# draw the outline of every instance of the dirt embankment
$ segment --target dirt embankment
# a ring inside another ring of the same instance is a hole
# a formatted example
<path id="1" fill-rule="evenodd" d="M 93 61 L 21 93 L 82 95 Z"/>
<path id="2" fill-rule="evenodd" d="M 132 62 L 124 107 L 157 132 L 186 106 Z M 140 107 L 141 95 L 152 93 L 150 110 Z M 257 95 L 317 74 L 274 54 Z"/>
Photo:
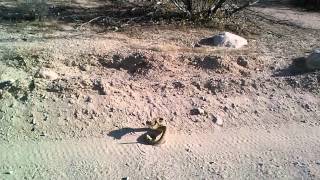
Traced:
<path id="1" fill-rule="evenodd" d="M 252 179 L 259 178 L 282 179 L 300 178 L 313 179 L 320 178 L 319 163 L 319 138 L 320 110 L 319 87 L 320 75 L 318 71 L 310 72 L 292 63 L 293 59 L 306 55 L 320 44 L 320 31 L 306 26 L 301 28 L 295 25 L 248 11 L 247 11 L 252 29 L 240 32 L 249 42 L 249 46 L 237 50 L 203 46 L 197 47 L 200 39 L 216 34 L 218 30 L 185 26 L 178 28 L 174 25 L 134 26 L 119 32 L 96 32 L 97 26 L 83 30 L 71 23 L 47 22 L 39 26 L 33 23 L 27 24 L 22 23 L 10 24 L 7 20 L 0 24 L 0 155 L 0 178 L 47 179 L 51 177 L 62 179 L 90 178 L 97 179 L 130 177 L 134 179 L 184 179 L 188 178 L 195 179 Z M 145 121 L 155 117 L 164 117 L 170 131 L 166 145 L 159 147 L 147 146 L 136 142 L 141 134 L 139 129 L 145 127 Z M 267 11 L 274 15 L 288 13 L 295 17 L 294 9 L 281 11 L 275 8 L 268 9 L 264 8 L 257 11 Z M 93 8 L 99 5 L 89 4 Z M 316 27 L 317 22 L 311 24 Z"/>

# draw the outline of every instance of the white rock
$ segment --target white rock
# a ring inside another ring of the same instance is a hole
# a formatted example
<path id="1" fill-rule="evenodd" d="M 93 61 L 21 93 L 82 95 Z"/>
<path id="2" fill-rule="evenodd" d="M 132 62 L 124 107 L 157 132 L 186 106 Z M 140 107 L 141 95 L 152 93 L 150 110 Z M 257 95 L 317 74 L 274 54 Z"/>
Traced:
<path id="1" fill-rule="evenodd" d="M 227 32 L 223 32 L 210 38 L 204 39 L 200 41 L 200 43 L 204 43 L 208 45 L 218 46 L 232 48 L 240 48 L 248 44 L 248 41 L 244 38 L 234 34 Z"/>
<path id="2" fill-rule="evenodd" d="M 312 70 L 319 69 L 320 69 L 320 49 L 316 49 L 307 57 L 306 62 L 306 64 L 307 68 Z"/>
<path id="3" fill-rule="evenodd" d="M 40 70 L 38 74 L 39 77 L 42 78 L 53 80 L 54 80 L 59 78 L 59 75 L 55 72 L 49 69 L 43 68 L 41 69 Z"/>

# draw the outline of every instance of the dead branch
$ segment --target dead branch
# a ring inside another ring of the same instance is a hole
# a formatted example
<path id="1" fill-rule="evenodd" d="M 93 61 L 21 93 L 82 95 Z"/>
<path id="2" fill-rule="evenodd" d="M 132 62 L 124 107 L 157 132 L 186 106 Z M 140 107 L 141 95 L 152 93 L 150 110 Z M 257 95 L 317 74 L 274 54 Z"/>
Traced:
<path id="1" fill-rule="evenodd" d="M 87 22 L 84 23 L 79 26 L 79 28 L 81 28 L 86 25 L 98 20 L 98 19 L 106 17 L 107 16 L 99 16 L 97 17 L 96 17 L 92 19 Z"/>
<path id="2" fill-rule="evenodd" d="M 249 1 L 243 5 L 233 10 L 229 15 L 230 16 L 237 12 L 242 10 L 259 2 L 261 1 L 259 0 L 255 0 L 257 1 L 251 2 Z"/>

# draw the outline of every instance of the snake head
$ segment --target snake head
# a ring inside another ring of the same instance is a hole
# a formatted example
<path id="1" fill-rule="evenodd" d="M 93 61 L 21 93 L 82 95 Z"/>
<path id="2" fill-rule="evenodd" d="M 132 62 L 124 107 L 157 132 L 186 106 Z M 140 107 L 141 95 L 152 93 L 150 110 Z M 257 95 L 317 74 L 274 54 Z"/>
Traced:
<path id="1" fill-rule="evenodd" d="M 164 119 L 160 117 L 161 118 L 156 118 L 151 121 L 146 121 L 146 125 L 150 126 L 148 127 L 153 127 L 161 125 L 164 121 Z"/>

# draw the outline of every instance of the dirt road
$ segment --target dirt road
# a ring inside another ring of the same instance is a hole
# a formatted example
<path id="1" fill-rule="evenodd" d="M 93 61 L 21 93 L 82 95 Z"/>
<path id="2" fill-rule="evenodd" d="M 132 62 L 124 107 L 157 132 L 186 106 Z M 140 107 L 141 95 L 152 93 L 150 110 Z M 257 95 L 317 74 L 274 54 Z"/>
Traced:
<path id="1" fill-rule="evenodd" d="M 135 143 L 138 134 L 131 134 L 118 141 L 109 137 L 103 138 L 90 138 L 50 141 L 13 142 L 2 144 L 0 148 L 0 161 L 3 165 L 0 170 L 11 174 L 1 174 L 0 179 L 120 179 L 126 177 L 133 179 L 254 179 L 258 178 L 267 179 L 316 179 L 320 178 L 319 170 L 320 166 L 320 128 L 293 124 L 282 127 L 265 130 L 252 128 L 251 129 L 243 128 L 235 130 L 230 129 L 226 131 L 221 129 L 211 134 L 193 134 L 189 135 L 177 134 L 170 134 L 168 143 L 160 147 L 147 146 Z"/>

